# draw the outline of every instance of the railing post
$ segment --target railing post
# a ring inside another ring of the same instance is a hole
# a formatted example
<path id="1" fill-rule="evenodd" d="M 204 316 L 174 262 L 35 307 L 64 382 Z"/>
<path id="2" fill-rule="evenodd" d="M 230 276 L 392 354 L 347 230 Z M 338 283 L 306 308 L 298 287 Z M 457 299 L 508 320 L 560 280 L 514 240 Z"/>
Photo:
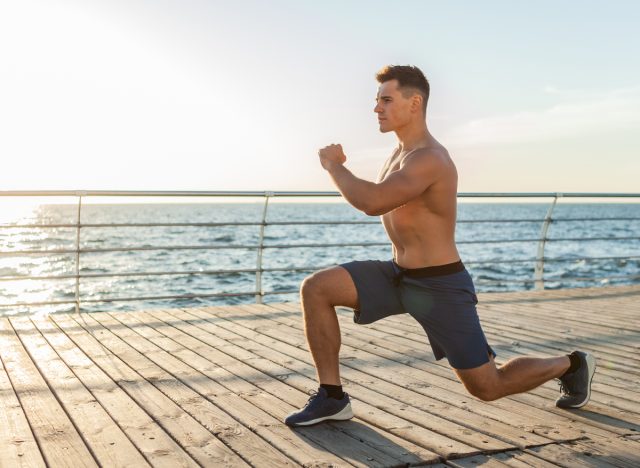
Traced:
<path id="1" fill-rule="evenodd" d="M 264 233 L 266 224 L 266 220 L 269 198 L 273 196 L 273 192 L 265 192 L 265 200 L 260 227 L 259 238 L 259 244 L 257 254 L 256 277 L 256 303 L 262 304 L 263 289 L 262 288 L 262 257 L 264 241 Z"/>
<path id="2" fill-rule="evenodd" d="M 559 197 L 563 197 L 561 193 L 556 193 L 556 194 L 544 220 L 541 231 L 540 238 L 538 245 L 534 277 L 535 281 L 535 290 L 544 290 L 544 250 L 547 238 L 547 234 L 549 226 L 552 221 L 552 214 L 557 201 Z"/>
<path id="3" fill-rule="evenodd" d="M 76 278 L 75 289 L 76 313 L 80 313 L 80 286 L 79 282 L 80 262 L 80 241 L 81 219 L 82 193 L 78 193 L 78 198 L 77 222 L 76 229 L 76 249 L 75 272 L 75 280 Z"/>

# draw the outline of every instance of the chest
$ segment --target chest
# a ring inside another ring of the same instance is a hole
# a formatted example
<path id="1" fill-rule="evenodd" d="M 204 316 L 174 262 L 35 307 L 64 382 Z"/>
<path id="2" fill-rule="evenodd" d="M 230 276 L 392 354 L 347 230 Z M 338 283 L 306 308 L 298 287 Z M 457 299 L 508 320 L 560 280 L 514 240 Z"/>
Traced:
<path id="1" fill-rule="evenodd" d="M 402 162 L 404 156 L 400 154 L 401 155 L 395 155 L 389 158 L 384 164 L 381 170 L 378 178 L 378 182 L 380 182 L 386 178 L 390 174 L 400 169 Z"/>

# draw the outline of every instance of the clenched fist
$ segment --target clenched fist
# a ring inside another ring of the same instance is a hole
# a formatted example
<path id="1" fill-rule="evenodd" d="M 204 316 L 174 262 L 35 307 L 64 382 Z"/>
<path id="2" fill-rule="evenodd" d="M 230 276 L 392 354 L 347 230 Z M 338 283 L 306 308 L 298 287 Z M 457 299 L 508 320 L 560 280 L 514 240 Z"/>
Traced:
<path id="1" fill-rule="evenodd" d="M 325 170 L 330 170 L 333 165 L 338 164 L 344 164 L 347 159 L 340 144 L 333 144 L 323 148 L 319 150 L 320 163 Z"/>

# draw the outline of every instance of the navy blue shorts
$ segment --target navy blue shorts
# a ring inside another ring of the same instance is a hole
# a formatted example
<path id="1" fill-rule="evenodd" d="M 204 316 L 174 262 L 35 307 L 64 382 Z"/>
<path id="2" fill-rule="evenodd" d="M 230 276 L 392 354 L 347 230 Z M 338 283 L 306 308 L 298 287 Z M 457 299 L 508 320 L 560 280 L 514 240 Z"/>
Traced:
<path id="1" fill-rule="evenodd" d="M 391 315 L 408 313 L 420 323 L 426 333 L 436 359 L 439 360 L 446 356 L 451 366 L 456 369 L 471 369 L 487 363 L 490 355 L 496 357 L 495 353 L 488 343 L 482 330 L 476 308 L 477 298 L 471 276 L 461 262 L 453 264 L 412 270 L 399 267 L 394 261 L 379 261 L 370 260 L 345 263 L 340 265 L 350 273 L 358 293 L 359 309 L 354 311 L 354 321 L 359 324 L 369 324 Z"/>

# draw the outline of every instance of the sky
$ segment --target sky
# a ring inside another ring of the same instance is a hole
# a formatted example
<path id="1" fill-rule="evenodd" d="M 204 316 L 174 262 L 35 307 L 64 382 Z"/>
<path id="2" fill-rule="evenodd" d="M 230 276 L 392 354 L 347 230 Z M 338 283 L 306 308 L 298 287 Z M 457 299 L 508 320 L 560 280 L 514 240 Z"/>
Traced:
<path id="1" fill-rule="evenodd" d="M 71 1 L 1 0 L 0 9 L 0 190 L 335 190 L 330 179 L 318 163 L 317 149 L 332 143 L 342 143 L 349 167 L 357 176 L 371 180 L 397 143 L 393 133 L 380 134 L 373 110 L 377 88 L 375 73 L 386 64 L 413 64 L 422 69 L 432 85 L 426 121 L 432 134 L 448 148 L 459 172 L 459 192 L 640 192 L 640 1 L 396 1 L 189 1 L 93 0 Z"/>

